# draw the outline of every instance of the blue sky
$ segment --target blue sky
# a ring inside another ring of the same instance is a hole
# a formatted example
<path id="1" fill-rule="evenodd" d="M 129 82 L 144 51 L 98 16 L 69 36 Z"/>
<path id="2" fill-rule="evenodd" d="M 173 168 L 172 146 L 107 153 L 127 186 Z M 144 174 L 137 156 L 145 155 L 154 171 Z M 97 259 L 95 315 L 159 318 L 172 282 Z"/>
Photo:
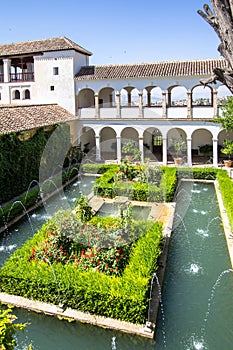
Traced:
<path id="1" fill-rule="evenodd" d="M 118 0 L 114 1 L 110 0 L 59 0 L 55 1 L 45 0 L 34 1 L 26 0 L 14 0 L 8 1 L 0 0 L 0 11 L 1 15 L 0 28 L 0 43 L 6 43 L 40 39 L 61 36 L 65 36 L 69 38 L 92 52 L 90 64 L 107 64 L 164 61 L 187 59 L 196 59 L 220 57 L 217 48 L 220 40 L 210 26 L 197 14 L 197 10 L 203 8 L 203 4 L 210 1 L 200 0 L 143 0 Z"/>

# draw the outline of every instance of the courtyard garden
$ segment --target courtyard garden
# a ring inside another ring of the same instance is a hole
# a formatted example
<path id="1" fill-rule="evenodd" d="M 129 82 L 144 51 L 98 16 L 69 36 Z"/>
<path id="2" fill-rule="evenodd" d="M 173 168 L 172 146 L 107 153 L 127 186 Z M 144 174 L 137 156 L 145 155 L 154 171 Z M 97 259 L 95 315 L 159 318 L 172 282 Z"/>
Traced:
<path id="1" fill-rule="evenodd" d="M 12 254 L 0 271 L 0 291 L 62 306 L 64 309 L 68 307 L 92 314 L 113 318 L 138 324 L 143 324 L 147 320 L 150 295 L 151 280 L 159 265 L 159 258 L 163 250 L 164 237 L 162 223 L 152 220 L 134 220 L 132 216 L 132 205 L 120 206 L 120 214 L 116 217 L 104 217 L 97 215 L 90 206 L 87 197 L 81 196 L 72 210 L 60 210 L 49 220 L 42 227 L 34 236 Z M 211 179 L 218 178 L 227 210 L 232 213 L 231 195 L 232 191 L 232 183 L 225 171 L 213 169 L 181 169 L 162 167 L 147 167 L 143 165 L 133 165 L 125 162 L 120 165 L 107 165 L 86 164 L 83 168 L 84 172 L 95 173 L 99 172 L 102 176 L 98 177 L 93 188 L 95 194 L 102 197 L 128 196 L 129 200 L 146 201 L 171 201 L 174 196 L 178 179 L 187 177 Z"/>

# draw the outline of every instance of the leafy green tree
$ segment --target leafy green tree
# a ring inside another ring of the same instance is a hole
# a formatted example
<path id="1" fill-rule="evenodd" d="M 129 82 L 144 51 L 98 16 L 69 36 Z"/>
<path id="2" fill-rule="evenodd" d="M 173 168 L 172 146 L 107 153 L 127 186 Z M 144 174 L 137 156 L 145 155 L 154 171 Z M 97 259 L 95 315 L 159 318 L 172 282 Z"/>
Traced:
<path id="1" fill-rule="evenodd" d="M 27 324 L 15 323 L 14 322 L 17 318 L 16 316 L 12 314 L 12 308 L 8 307 L 8 309 L 3 309 L 0 303 L 0 350 L 13 350 L 17 344 L 15 338 L 14 339 L 15 334 L 18 330 L 23 331 L 26 325 Z M 28 350 L 32 349 L 31 345 L 26 349 Z"/>
<path id="2" fill-rule="evenodd" d="M 92 218 L 94 214 L 91 206 L 89 205 L 88 200 L 86 196 L 81 195 L 81 196 L 78 200 L 78 204 L 75 210 L 77 214 L 77 216 L 80 220 L 82 222 L 88 222 Z"/>
<path id="3" fill-rule="evenodd" d="M 222 114 L 221 118 L 220 115 L 216 120 L 216 122 L 221 124 L 222 128 L 226 129 L 227 133 L 228 132 L 233 130 L 233 97 L 228 97 L 227 101 L 221 106 Z"/>
<path id="4" fill-rule="evenodd" d="M 139 161 L 141 158 L 141 152 L 138 148 L 135 141 L 131 140 L 129 140 L 122 148 L 122 153 L 128 154 L 126 155 L 133 161 Z"/>

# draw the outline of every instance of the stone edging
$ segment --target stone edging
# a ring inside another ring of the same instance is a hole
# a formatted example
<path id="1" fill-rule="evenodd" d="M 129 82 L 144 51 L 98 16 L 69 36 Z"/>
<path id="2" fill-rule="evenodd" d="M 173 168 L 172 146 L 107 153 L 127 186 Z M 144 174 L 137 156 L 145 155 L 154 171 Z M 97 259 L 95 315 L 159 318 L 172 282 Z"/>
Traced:
<path id="1" fill-rule="evenodd" d="M 70 308 L 63 310 L 62 306 L 50 304 L 43 302 L 31 300 L 23 297 L 2 293 L 0 293 L 0 301 L 4 304 L 10 304 L 14 306 L 19 307 L 38 312 L 41 312 L 48 315 L 59 316 L 60 318 L 69 319 L 85 323 L 96 325 L 101 327 L 113 329 L 141 336 L 152 339 L 154 338 L 155 324 L 159 307 L 159 297 L 158 290 L 154 284 L 152 291 L 152 299 L 149 306 L 149 317 L 150 321 L 145 323 L 147 325 L 139 325 L 127 322 L 81 312 Z M 159 212 L 159 217 L 156 219 L 163 223 L 163 233 L 165 240 L 163 251 L 159 259 L 159 268 L 157 272 L 160 286 L 162 284 L 165 270 L 168 251 L 169 240 L 171 235 L 175 207 L 175 203 L 165 203 L 163 207 Z"/>
<path id="2" fill-rule="evenodd" d="M 217 180 L 214 181 L 214 182 L 216 193 L 220 211 L 221 216 L 224 230 L 225 234 L 226 242 L 227 242 L 228 250 L 231 262 L 231 266 L 233 267 L 233 236 L 231 228 L 227 214 L 225 207 L 223 203 L 221 192 L 219 186 L 219 184 Z"/>

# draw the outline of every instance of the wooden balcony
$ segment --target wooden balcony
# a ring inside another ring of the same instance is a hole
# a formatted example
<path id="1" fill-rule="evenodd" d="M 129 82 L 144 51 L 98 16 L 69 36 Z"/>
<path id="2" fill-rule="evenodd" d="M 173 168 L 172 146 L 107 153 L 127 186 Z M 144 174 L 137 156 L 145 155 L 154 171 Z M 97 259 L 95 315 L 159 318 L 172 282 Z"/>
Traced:
<path id="1" fill-rule="evenodd" d="M 22 73 L 10 73 L 10 82 L 17 82 L 30 81 L 34 81 L 34 72 L 24 72 Z"/>

